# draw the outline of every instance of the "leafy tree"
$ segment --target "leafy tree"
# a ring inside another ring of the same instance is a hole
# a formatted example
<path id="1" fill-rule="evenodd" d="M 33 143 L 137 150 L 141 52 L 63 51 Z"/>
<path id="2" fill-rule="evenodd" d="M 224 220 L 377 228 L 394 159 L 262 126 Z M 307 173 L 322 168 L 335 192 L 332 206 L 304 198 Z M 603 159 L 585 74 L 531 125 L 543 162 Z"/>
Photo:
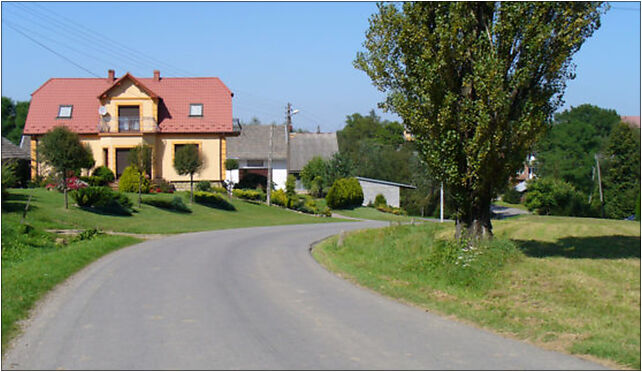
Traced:
<path id="1" fill-rule="evenodd" d="M 576 216 L 583 216 L 587 209 L 588 205 L 584 194 L 575 190 L 575 188 L 569 183 L 558 179 L 545 177 L 535 179 L 529 183 L 528 190 L 525 197 L 525 205 L 529 210 L 541 215 Z"/>
<path id="2" fill-rule="evenodd" d="M 190 200 L 193 204 L 194 195 L 193 190 L 193 174 L 197 172 L 201 169 L 203 162 L 200 156 L 198 148 L 196 145 L 185 145 L 176 150 L 174 162 L 174 167 L 180 175 L 185 175 L 189 174 L 190 178 L 190 189 L 191 195 Z"/>
<path id="3" fill-rule="evenodd" d="M 65 209 L 68 209 L 67 180 L 70 172 L 81 168 L 86 169 L 92 168 L 95 162 L 90 148 L 82 145 L 77 134 L 62 126 L 54 128 L 45 134 L 41 140 L 39 152 L 42 154 L 44 161 L 54 169 L 61 176 L 63 188 Z"/>
<path id="4" fill-rule="evenodd" d="M 620 122 L 620 116 L 613 110 L 609 110 L 585 104 L 555 115 L 555 119 L 543 137 L 536 146 L 538 175 L 544 177 L 553 177 L 562 179 L 570 183 L 577 189 L 587 194 L 596 193 L 596 184 L 592 177 L 595 164 L 594 155 L 602 150 L 612 128 Z"/>
<path id="5" fill-rule="evenodd" d="M 128 159 L 130 164 L 138 173 L 138 206 L 140 209 L 142 202 L 142 187 L 144 178 L 151 176 L 152 156 L 153 151 L 151 145 L 140 144 L 130 150 Z"/>
<path id="6" fill-rule="evenodd" d="M 377 88 L 388 93 L 382 107 L 397 113 L 414 136 L 420 153 L 426 164 L 439 180 L 443 180 L 454 203 L 457 237 L 475 237 L 492 236 L 490 204 L 512 175 L 522 168 L 524 159 L 545 127 L 545 123 L 560 104 L 567 79 L 574 78 L 571 57 L 600 25 L 600 16 L 603 12 L 601 3 L 532 2 L 408 2 L 401 4 L 378 4 L 379 12 L 371 17 L 364 44 L 366 51 L 357 53 L 355 67 L 367 73 Z"/>
<path id="7" fill-rule="evenodd" d="M 639 136 L 635 135 L 633 129 L 624 123 L 619 123 L 612 130 L 605 147 L 604 156 L 608 162 L 607 169 L 603 176 L 605 211 L 607 216 L 611 218 L 625 218 L 635 214 L 636 210 L 636 202 L 639 202 L 640 186 L 640 145 Z"/>
<path id="8" fill-rule="evenodd" d="M 287 176 L 286 181 L 286 189 L 285 194 L 287 198 L 287 207 L 290 208 L 293 202 L 296 198 L 296 193 L 295 188 L 296 180 L 294 176 L 290 174 L 290 175 Z"/>
<path id="9" fill-rule="evenodd" d="M 327 172 L 328 164 L 323 158 L 319 156 L 315 156 L 305 165 L 301 171 L 300 178 L 301 176 L 301 181 L 304 187 L 309 190 L 313 187 L 313 181 L 318 177 L 323 181 L 326 176 Z"/>
<path id="10" fill-rule="evenodd" d="M 2 136 L 8 139 L 15 144 L 19 144 L 22 134 L 29 107 L 29 101 L 20 101 L 15 103 L 10 98 L 2 96 Z"/>

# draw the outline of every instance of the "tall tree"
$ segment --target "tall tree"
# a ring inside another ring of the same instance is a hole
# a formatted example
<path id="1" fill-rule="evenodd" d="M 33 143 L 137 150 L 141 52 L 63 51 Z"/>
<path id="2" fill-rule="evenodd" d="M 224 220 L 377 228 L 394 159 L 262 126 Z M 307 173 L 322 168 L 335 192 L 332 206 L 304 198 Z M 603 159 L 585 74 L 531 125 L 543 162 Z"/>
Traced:
<path id="1" fill-rule="evenodd" d="M 65 209 L 68 209 L 68 197 L 67 193 L 69 172 L 82 168 L 87 169 L 92 168 L 95 163 L 91 149 L 87 146 L 82 145 L 77 134 L 62 126 L 54 128 L 44 135 L 40 143 L 39 151 L 42 155 L 45 162 L 53 168 L 61 176 L 63 188 Z"/>
<path id="2" fill-rule="evenodd" d="M 147 176 L 151 176 L 152 154 L 152 146 L 144 144 L 140 144 L 130 150 L 129 156 L 129 160 L 130 166 L 134 167 L 138 173 L 138 206 L 140 209 L 142 202 L 142 188 L 143 178 Z"/>
<path id="3" fill-rule="evenodd" d="M 174 161 L 174 167 L 180 175 L 185 175 L 189 174 L 190 178 L 190 189 L 191 195 L 190 200 L 193 204 L 193 174 L 197 172 L 201 169 L 203 162 L 200 156 L 198 148 L 196 145 L 185 145 L 176 150 Z"/>
<path id="4" fill-rule="evenodd" d="M 8 139 L 15 144 L 19 144 L 24 127 L 29 107 L 29 101 L 21 101 L 15 102 L 9 98 L 2 96 L 2 136 Z"/>
<path id="5" fill-rule="evenodd" d="M 560 178 L 571 184 L 578 190 L 588 195 L 596 191 L 596 184 L 593 179 L 593 171 L 595 164 L 594 154 L 601 152 L 611 131 L 621 121 L 620 117 L 614 110 L 604 109 L 588 104 L 584 104 L 556 114 L 554 120 L 546 133 L 536 145 L 537 171 L 538 176 Z"/>
<path id="6" fill-rule="evenodd" d="M 371 17 L 364 45 L 366 52 L 358 52 L 354 65 L 369 75 L 376 87 L 389 93 L 382 107 L 397 113 L 414 136 L 420 153 L 433 174 L 445 183 L 454 203 L 457 237 L 491 237 L 490 203 L 518 170 L 554 111 L 560 105 L 567 80 L 574 77 L 571 57 L 599 26 L 603 9 L 601 3 L 537 2 L 409 2 L 401 4 L 378 4 L 379 12 Z"/>
<path id="7" fill-rule="evenodd" d="M 604 177 L 604 190 L 605 210 L 608 217 L 621 219 L 636 214 L 636 203 L 639 203 L 640 187 L 640 146 L 639 133 L 635 134 L 634 130 L 624 123 L 620 123 L 612 129 L 603 153 L 608 165 Z"/>

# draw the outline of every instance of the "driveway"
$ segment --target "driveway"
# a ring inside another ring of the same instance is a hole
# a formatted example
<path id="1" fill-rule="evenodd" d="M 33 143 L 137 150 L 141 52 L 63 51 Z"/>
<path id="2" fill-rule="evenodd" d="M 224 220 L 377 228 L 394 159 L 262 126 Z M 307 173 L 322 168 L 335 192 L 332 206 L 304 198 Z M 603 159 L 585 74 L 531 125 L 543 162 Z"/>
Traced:
<path id="1" fill-rule="evenodd" d="M 539 369 L 599 369 L 603 367 L 574 357 L 542 350 L 531 345 L 508 339 L 399 303 L 358 287 L 328 272 L 316 263 L 309 253 L 310 244 L 330 235 L 349 230 L 387 225 L 372 221 L 329 224 L 265 227 L 193 233 L 145 242 L 110 254 L 86 268 L 49 295 L 36 311 L 21 337 L 17 338 L 3 360 L 3 369 L 215 370 L 224 369 L 316 370 L 335 369 Z"/>

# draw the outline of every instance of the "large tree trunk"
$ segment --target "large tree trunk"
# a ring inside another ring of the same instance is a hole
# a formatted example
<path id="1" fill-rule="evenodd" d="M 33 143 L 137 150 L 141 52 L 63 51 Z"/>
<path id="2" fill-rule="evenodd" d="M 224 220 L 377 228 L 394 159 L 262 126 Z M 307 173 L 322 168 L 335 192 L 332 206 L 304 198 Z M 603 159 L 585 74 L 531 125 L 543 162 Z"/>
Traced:
<path id="1" fill-rule="evenodd" d="M 65 209 L 68 209 L 68 202 L 67 183 L 67 177 L 63 177 L 63 191 L 64 197 Z"/>
<path id="2" fill-rule="evenodd" d="M 193 203 L 194 196 L 193 191 L 193 173 L 190 173 L 190 189 L 191 195 L 190 202 Z"/>
<path id="3" fill-rule="evenodd" d="M 461 213 L 460 217 L 456 219 L 456 239 L 462 239 L 476 240 L 481 239 L 488 239 L 493 238 L 490 206 L 492 198 L 488 197 L 478 203 L 471 206 L 470 209 Z"/>

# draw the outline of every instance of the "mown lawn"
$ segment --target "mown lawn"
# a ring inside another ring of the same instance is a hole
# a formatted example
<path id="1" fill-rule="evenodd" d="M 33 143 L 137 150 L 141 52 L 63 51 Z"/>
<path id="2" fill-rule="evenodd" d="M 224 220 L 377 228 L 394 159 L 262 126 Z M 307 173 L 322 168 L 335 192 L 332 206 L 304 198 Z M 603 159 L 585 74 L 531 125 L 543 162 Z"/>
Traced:
<path id="1" fill-rule="evenodd" d="M 615 368 L 640 368 L 640 222 L 558 217 L 523 216 L 494 222 L 496 239 L 491 248 L 449 255 L 444 240 L 452 237 L 454 230 L 452 223 L 446 226 L 429 223 L 419 226 L 397 226 L 384 229 L 348 234 L 340 248 L 335 239 L 331 239 L 314 248 L 313 254 L 322 264 L 360 284 L 390 296 L 442 314 L 447 314 L 515 338 L 525 340 L 549 349 L 587 356 Z"/>
<path id="2" fill-rule="evenodd" d="M 359 207 L 352 209 L 344 209 L 332 210 L 340 215 L 348 217 L 363 219 L 376 220 L 389 221 L 406 222 L 410 222 L 413 218 L 414 217 L 408 216 L 394 215 L 394 214 L 382 212 L 375 208 L 369 207 Z M 419 218 L 414 218 L 416 220 Z"/>
<path id="3" fill-rule="evenodd" d="M 70 197 L 70 209 L 64 209 L 62 193 L 39 189 L 17 189 L 11 190 L 13 200 L 9 201 L 8 206 L 10 210 L 17 211 L 24 207 L 28 195 L 33 195 L 28 220 L 44 229 L 81 229 L 96 228 L 100 230 L 149 234 L 156 233 L 165 234 L 257 226 L 334 222 L 343 221 L 339 219 L 315 217 L 287 210 L 279 207 L 254 204 L 232 198 L 230 202 L 236 207 L 236 211 L 226 211 L 197 204 L 189 204 L 189 193 L 143 195 L 143 198 L 166 198 L 170 200 L 176 195 L 183 197 L 187 205 L 192 209 L 192 213 L 178 213 L 143 204 L 141 208 L 137 208 L 137 194 L 128 194 L 138 212 L 130 216 L 121 216 L 102 214 L 81 209 L 73 205 L 73 201 Z"/>

